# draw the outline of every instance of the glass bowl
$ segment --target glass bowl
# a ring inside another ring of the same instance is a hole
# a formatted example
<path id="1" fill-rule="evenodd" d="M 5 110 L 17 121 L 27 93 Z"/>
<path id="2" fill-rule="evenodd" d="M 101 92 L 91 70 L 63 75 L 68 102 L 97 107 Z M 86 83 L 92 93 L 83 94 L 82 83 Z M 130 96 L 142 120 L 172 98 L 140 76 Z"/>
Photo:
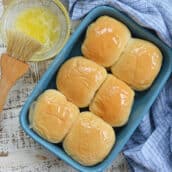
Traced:
<path id="1" fill-rule="evenodd" d="M 70 33 L 70 22 L 68 14 L 65 8 L 61 2 L 57 0 L 14 0 L 6 9 L 2 17 L 1 24 L 1 32 L 3 41 L 6 42 L 6 30 L 13 29 L 15 29 L 15 23 L 16 19 L 21 13 L 22 12 L 28 9 L 39 8 L 44 8 L 52 12 L 58 19 L 58 29 L 59 33 L 57 40 L 54 41 L 52 46 L 47 48 L 44 44 L 42 48 L 42 49 L 33 56 L 30 60 L 31 61 L 41 61 L 49 59 L 53 57 L 58 54 L 65 44 L 69 37 Z"/>

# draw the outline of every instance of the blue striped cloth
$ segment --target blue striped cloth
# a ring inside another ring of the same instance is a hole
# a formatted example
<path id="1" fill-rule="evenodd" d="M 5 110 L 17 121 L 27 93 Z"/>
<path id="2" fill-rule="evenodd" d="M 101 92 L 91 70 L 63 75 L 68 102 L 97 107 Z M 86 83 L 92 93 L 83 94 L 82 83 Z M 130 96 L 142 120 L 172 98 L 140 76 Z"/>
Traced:
<path id="1" fill-rule="evenodd" d="M 136 130 L 124 149 L 123 152 L 127 159 L 132 171 L 139 172 L 172 172 L 172 76 L 167 83 L 147 115 L 146 114 L 140 125 Z M 69 0 L 69 8 L 70 14 L 72 19 L 79 19 L 86 15 L 89 11 L 97 6 L 102 5 L 108 5 L 116 8 L 126 13 L 138 23 L 143 26 L 149 28 L 154 29 L 159 37 L 167 44 L 172 47 L 172 0 L 84 0 Z"/>

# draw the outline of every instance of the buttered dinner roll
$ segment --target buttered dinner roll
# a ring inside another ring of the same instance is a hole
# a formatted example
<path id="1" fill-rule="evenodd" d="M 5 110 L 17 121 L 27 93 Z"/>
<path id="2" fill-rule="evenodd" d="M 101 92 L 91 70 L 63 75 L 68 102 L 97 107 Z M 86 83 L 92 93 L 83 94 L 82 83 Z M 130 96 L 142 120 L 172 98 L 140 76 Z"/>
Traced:
<path id="1" fill-rule="evenodd" d="M 111 17 L 107 16 L 102 16 L 89 26 L 87 31 L 85 40 L 82 46 L 82 52 L 84 56 L 104 66 L 105 67 L 109 67 L 113 65 L 119 58 L 119 57 L 131 36 L 131 34 L 129 30 L 124 24 L 117 20 Z"/>
<path id="2" fill-rule="evenodd" d="M 138 39 L 131 39 L 128 44 L 128 45 L 119 60 L 111 69 L 112 73 L 121 80 L 123 80 L 135 90 L 141 91 L 146 89 L 150 87 L 158 74 L 160 70 L 162 62 L 162 55 L 159 49 L 155 45 L 150 42 L 144 40 Z"/>
<path id="3" fill-rule="evenodd" d="M 31 128 L 38 134 L 42 137 L 50 142 L 54 143 L 58 143 L 61 142 L 69 131 L 72 125 L 75 121 L 77 118 L 79 114 L 79 109 L 73 104 L 67 101 L 64 95 L 63 95 L 59 92 L 55 90 L 47 90 L 40 96 L 39 97 L 36 102 L 33 103 L 30 109 L 29 117 Z"/>
<path id="4" fill-rule="evenodd" d="M 79 107 L 84 107 L 88 106 L 94 95 L 96 91 L 100 86 L 106 78 L 107 74 L 106 70 L 101 66 L 90 60 L 86 59 L 82 57 L 74 57 L 76 58 L 72 58 L 63 64 L 59 71 L 57 75 L 57 79 L 56 84 L 57 82 L 57 88 L 66 96 L 68 100 L 72 102 Z"/>
<path id="5" fill-rule="evenodd" d="M 98 91 L 89 107 L 90 111 L 100 117 L 114 127 L 119 127 L 125 125 L 128 120 L 132 106 L 134 98 L 134 91 L 127 85 L 123 82 L 114 77 L 114 76 L 109 74 L 107 78 Z"/>
<path id="6" fill-rule="evenodd" d="M 115 135 L 114 131 L 111 126 L 90 112 L 82 112 L 79 117 L 66 137 L 63 143 L 64 150 L 75 160 L 81 164 L 87 166 L 91 166 L 96 164 L 102 161 L 108 154 L 112 148 L 115 142 Z"/>

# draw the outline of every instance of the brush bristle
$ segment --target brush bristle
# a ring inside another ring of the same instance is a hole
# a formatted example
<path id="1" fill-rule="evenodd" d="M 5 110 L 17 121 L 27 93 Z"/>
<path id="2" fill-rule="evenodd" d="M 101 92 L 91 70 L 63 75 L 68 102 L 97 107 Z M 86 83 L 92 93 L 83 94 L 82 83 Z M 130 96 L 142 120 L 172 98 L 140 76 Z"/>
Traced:
<path id="1" fill-rule="evenodd" d="M 5 6 L 9 5 L 11 1 L 12 0 L 2 0 L 2 4 Z"/>
<path id="2" fill-rule="evenodd" d="M 41 45 L 39 42 L 33 39 L 24 33 L 17 31 L 8 30 L 7 33 L 7 54 L 12 57 L 14 57 L 20 60 L 24 61 L 28 61 L 36 52 L 40 50 L 42 46 Z"/>

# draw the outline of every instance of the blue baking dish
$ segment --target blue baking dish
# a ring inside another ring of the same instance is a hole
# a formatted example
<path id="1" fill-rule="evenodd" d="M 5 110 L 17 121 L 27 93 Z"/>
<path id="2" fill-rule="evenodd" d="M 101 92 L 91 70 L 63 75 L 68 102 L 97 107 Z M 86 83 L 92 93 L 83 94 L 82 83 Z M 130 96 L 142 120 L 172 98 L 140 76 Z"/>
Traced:
<path id="1" fill-rule="evenodd" d="M 89 13 L 83 20 L 60 53 L 55 59 L 51 65 L 45 73 L 29 97 L 24 106 L 20 114 L 20 122 L 23 129 L 28 135 L 41 145 L 58 157 L 76 169 L 80 171 L 87 172 L 95 172 L 104 171 L 113 161 L 124 146 L 149 109 L 163 87 L 170 75 L 172 67 L 172 50 L 168 47 L 158 38 L 150 31 L 140 26 L 127 16 L 116 9 L 109 7 L 105 6 L 101 6 L 96 8 Z M 32 102 L 45 90 L 51 88 L 56 88 L 55 82 L 56 74 L 62 63 L 63 63 L 68 59 L 73 56 L 81 55 L 81 45 L 85 36 L 86 30 L 89 24 L 96 20 L 95 19 L 103 15 L 107 15 L 113 17 L 127 25 L 131 32 L 133 37 L 141 38 L 147 40 L 151 41 L 159 47 L 163 54 L 163 62 L 161 70 L 157 78 L 154 82 L 152 86 L 147 91 L 141 92 L 137 92 L 135 97 L 135 101 L 132 110 L 128 123 L 123 127 L 118 129 L 116 133 L 116 143 L 110 153 L 105 160 L 98 164 L 94 166 L 89 167 L 83 166 L 78 163 L 69 157 L 64 151 L 61 144 L 52 144 L 48 142 L 40 137 L 29 128 L 28 115 L 29 108 Z"/>

